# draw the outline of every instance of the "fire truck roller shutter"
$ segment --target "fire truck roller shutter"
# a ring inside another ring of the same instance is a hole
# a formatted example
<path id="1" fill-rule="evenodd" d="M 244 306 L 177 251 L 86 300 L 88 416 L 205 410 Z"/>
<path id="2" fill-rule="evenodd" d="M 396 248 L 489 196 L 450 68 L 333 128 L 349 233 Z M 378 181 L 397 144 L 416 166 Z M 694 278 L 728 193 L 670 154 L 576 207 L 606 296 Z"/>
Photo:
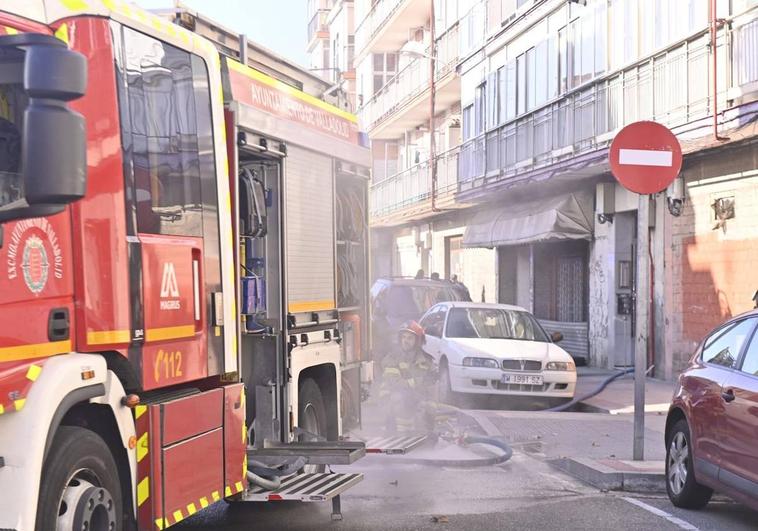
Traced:
<path id="1" fill-rule="evenodd" d="M 286 213 L 288 312 L 295 313 L 335 309 L 334 246 L 334 199 L 332 158 L 294 146 L 289 146 L 285 178 L 287 197 Z"/>

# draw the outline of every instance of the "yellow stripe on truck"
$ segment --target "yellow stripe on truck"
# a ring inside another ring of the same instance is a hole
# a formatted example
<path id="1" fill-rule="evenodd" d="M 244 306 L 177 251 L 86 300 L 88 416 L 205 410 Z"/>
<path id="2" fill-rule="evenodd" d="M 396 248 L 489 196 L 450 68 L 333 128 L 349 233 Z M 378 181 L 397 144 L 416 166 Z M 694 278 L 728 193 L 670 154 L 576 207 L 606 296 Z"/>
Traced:
<path id="1" fill-rule="evenodd" d="M 160 328 L 148 329 L 145 332 L 146 341 L 155 341 L 177 339 L 191 337 L 195 335 L 195 325 L 184 325 L 182 326 L 177 326 Z"/>
<path id="2" fill-rule="evenodd" d="M 230 68 L 248 77 L 273 88 L 288 95 L 310 104 L 334 115 L 338 116 L 354 123 L 358 122 L 357 116 L 332 105 L 320 99 L 299 90 L 277 79 L 271 77 L 265 74 L 234 60 L 228 60 L 227 62 Z"/>
<path id="3" fill-rule="evenodd" d="M 334 300 L 322 300 L 318 301 L 308 301 L 292 303 L 288 304 L 288 309 L 289 313 L 295 313 L 310 312 L 330 310 L 334 309 L 336 305 Z"/>
<path id="4" fill-rule="evenodd" d="M 137 503 L 140 507 L 149 497 L 149 478 L 145 476 L 139 483 L 137 487 Z"/>
<path id="5" fill-rule="evenodd" d="M 72 344 L 71 340 L 42 343 L 22 345 L 10 347 L 0 347 L 0 362 L 17 361 L 46 357 L 50 357 L 56 355 L 71 352 L 72 348 Z"/>

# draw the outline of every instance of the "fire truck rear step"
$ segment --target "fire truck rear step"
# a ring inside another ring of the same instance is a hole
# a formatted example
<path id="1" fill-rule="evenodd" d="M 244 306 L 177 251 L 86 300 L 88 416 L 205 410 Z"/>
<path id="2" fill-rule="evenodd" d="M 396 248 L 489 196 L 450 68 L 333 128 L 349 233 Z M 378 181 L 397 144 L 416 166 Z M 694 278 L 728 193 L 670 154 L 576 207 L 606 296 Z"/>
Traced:
<path id="1" fill-rule="evenodd" d="M 248 459 L 271 466 L 276 466 L 288 457 L 303 457 L 307 459 L 307 464 L 314 465 L 349 465 L 366 455 L 366 445 L 360 441 L 326 441 L 324 442 L 299 442 L 283 444 L 277 443 L 267 443 L 267 447 L 260 449 L 248 448 Z"/>
<path id="2" fill-rule="evenodd" d="M 243 496 L 243 500 L 248 501 L 266 502 L 271 501 L 296 501 L 307 502 L 332 501 L 332 519 L 338 520 L 342 519 L 340 495 L 347 490 L 362 481 L 364 477 L 362 473 L 304 473 L 284 477 L 279 488 L 272 490 L 268 490 L 261 487 L 255 487 L 246 491 Z"/>
<path id="3" fill-rule="evenodd" d="M 394 455 L 403 455 L 411 451 L 419 446 L 426 441 L 428 435 L 415 435 L 411 436 L 400 436 L 369 439 L 365 444 L 367 453 Z"/>

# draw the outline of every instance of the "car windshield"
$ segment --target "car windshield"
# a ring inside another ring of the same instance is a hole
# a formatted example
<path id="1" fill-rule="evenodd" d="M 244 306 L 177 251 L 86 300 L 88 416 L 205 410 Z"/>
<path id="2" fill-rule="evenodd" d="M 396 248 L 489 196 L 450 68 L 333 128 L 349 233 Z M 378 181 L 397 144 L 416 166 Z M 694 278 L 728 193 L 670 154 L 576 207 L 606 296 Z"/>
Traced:
<path id="1" fill-rule="evenodd" d="M 497 308 L 452 308 L 447 322 L 446 335 L 450 338 L 470 338 L 507 339 L 531 341 L 548 342 L 548 338 L 533 316 L 527 312 Z"/>
<path id="2" fill-rule="evenodd" d="M 438 303 L 443 302 L 460 300 L 460 296 L 451 289 L 443 286 L 425 286 L 395 285 L 389 288 L 385 304 L 385 310 L 390 315 L 404 316 L 418 318 L 429 308 Z"/>

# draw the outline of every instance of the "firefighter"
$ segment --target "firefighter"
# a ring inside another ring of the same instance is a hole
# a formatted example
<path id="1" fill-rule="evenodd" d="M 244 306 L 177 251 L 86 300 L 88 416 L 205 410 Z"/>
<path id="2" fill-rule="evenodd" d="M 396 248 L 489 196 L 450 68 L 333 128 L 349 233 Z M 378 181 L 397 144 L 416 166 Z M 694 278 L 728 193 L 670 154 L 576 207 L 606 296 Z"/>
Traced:
<path id="1" fill-rule="evenodd" d="M 430 358 L 423 352 L 424 330 L 418 323 L 412 322 L 404 325 L 398 333 L 398 352 L 386 355 L 382 362 L 383 369 L 380 396 L 385 401 L 387 407 L 386 430 L 392 433 L 405 433 L 422 430 L 433 430 L 435 420 L 434 414 L 429 408 L 434 402 L 430 392 L 435 389 L 435 368 Z"/>

